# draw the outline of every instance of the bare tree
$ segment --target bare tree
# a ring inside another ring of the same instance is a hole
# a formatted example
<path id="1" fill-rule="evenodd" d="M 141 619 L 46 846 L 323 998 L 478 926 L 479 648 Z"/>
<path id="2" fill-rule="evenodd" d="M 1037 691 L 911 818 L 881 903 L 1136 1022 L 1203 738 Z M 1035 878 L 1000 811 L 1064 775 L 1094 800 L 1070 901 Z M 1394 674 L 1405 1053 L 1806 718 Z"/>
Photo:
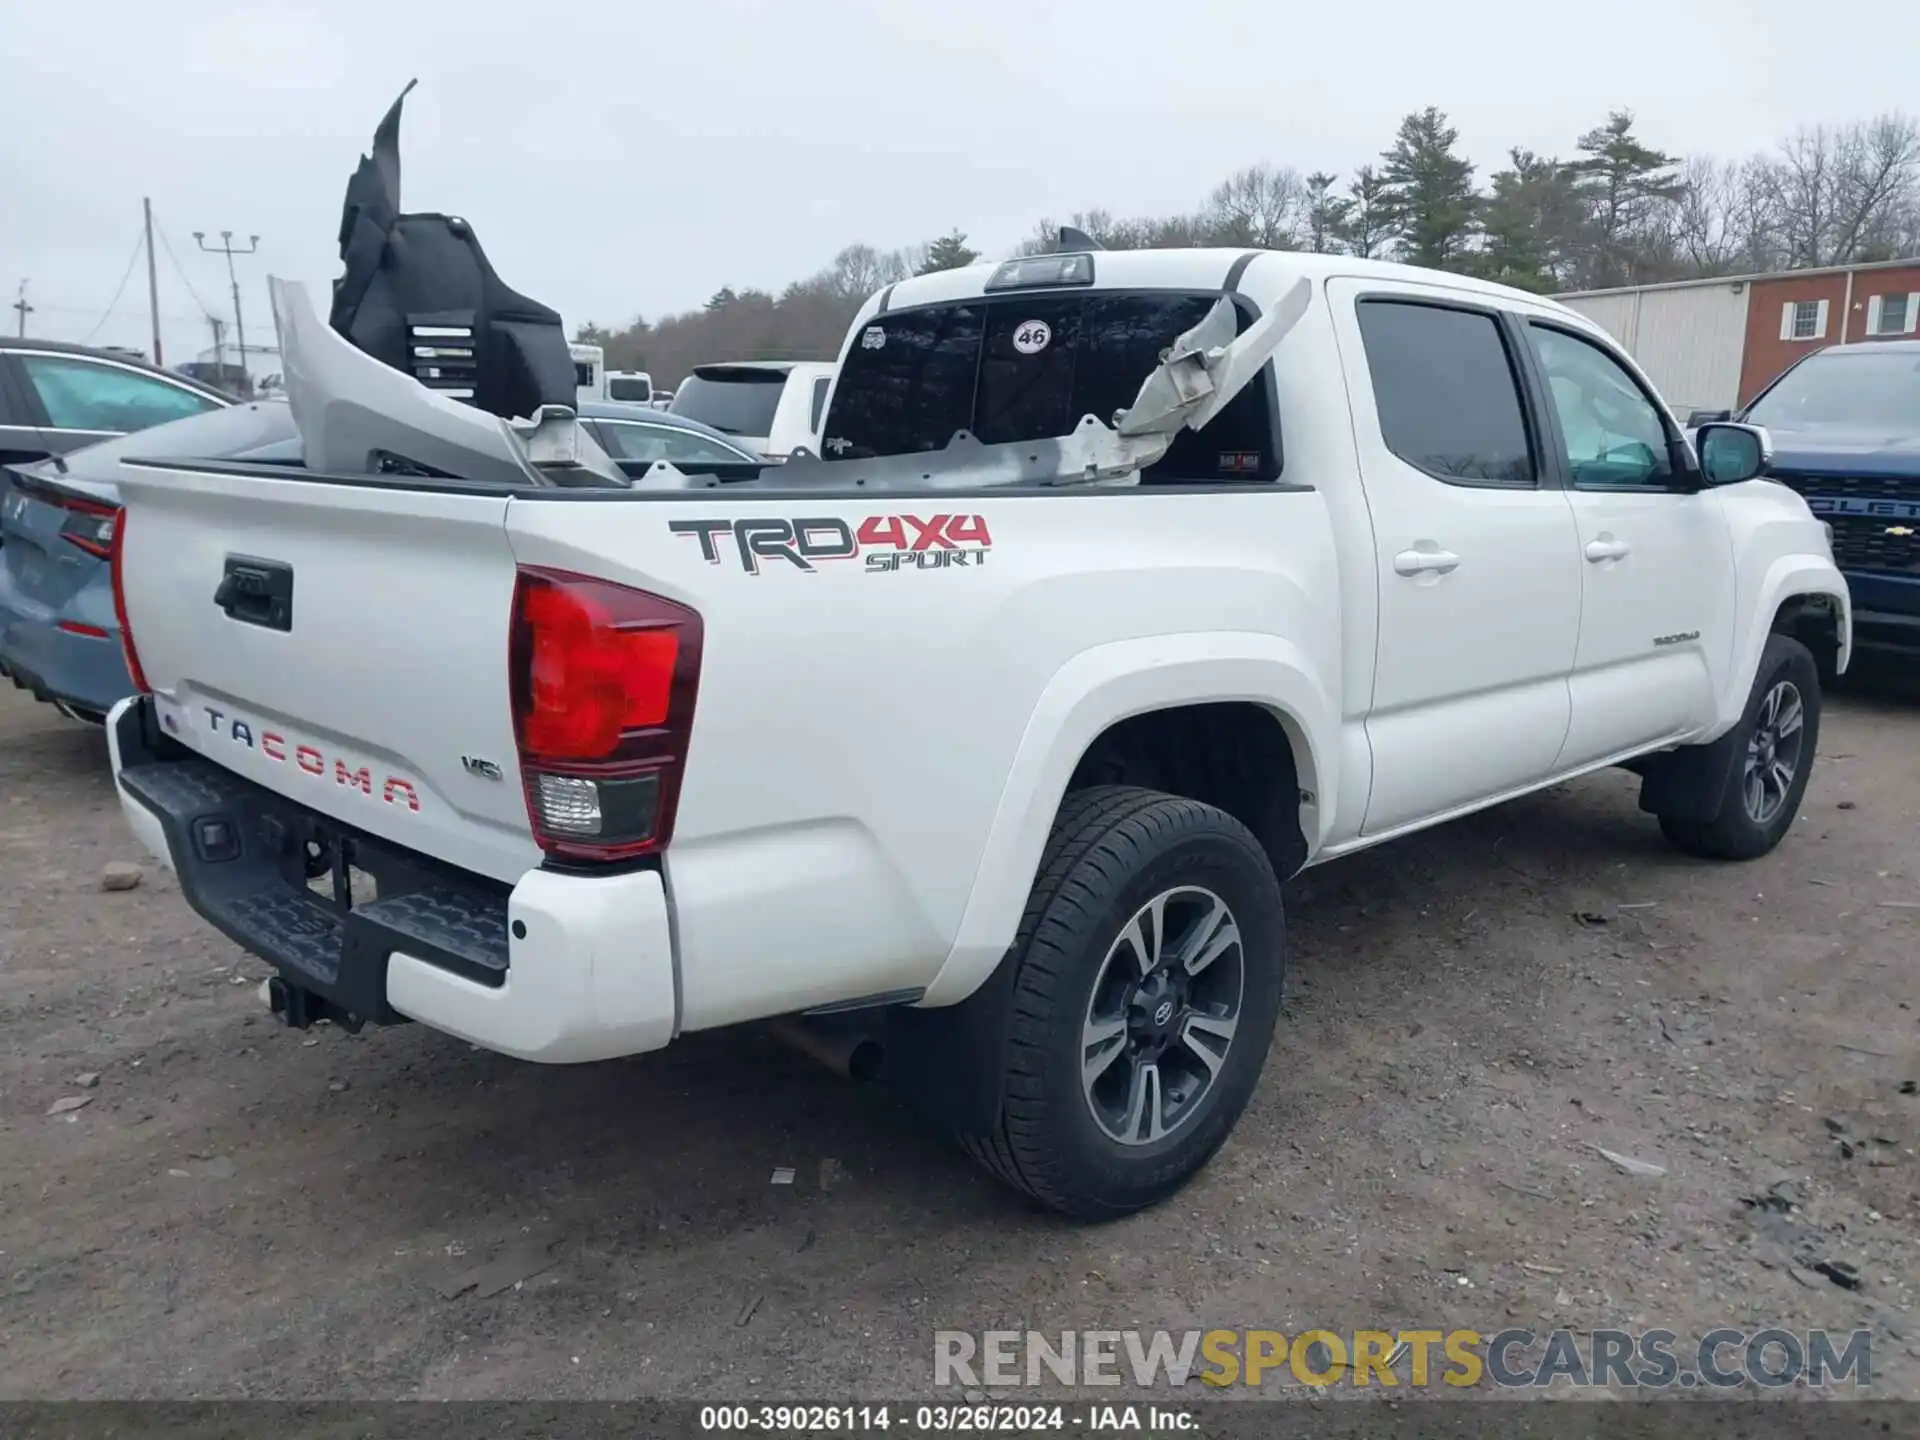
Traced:
<path id="1" fill-rule="evenodd" d="M 1072 212 L 1064 223 L 1084 232 L 1108 249 L 1125 249 L 1140 248 L 1136 243 L 1129 243 L 1137 239 L 1125 222 L 1117 222 L 1108 211 L 1098 209 Z M 1024 256 L 1048 254 L 1057 248 L 1063 223 L 1049 216 L 1041 219 L 1030 236 L 1017 247 L 1015 255 Z"/>
<path id="2" fill-rule="evenodd" d="M 1212 191 L 1200 218 L 1214 243 L 1247 245 L 1265 249 L 1285 250 L 1298 248 L 1307 219 L 1310 200 L 1307 186 L 1296 169 L 1260 163 L 1236 172 Z"/>
<path id="3" fill-rule="evenodd" d="M 905 278 L 913 272 L 907 256 L 898 251 L 883 253 L 864 243 L 857 243 L 846 247 L 836 255 L 827 273 L 831 288 L 843 297 L 863 300 L 886 286 Z"/>
<path id="4" fill-rule="evenodd" d="M 1673 247 L 1686 263 L 1699 275 L 1719 275 L 1740 272 L 1751 257 L 1753 236 L 1743 230 L 1741 209 L 1744 175 L 1753 173 L 1753 167 L 1733 162 L 1722 162 L 1706 157 L 1695 157 L 1682 166 L 1682 191 L 1672 218 Z M 1764 219 L 1767 213 L 1763 189 L 1756 186 L 1753 191 L 1760 197 L 1756 219 Z"/>
<path id="5" fill-rule="evenodd" d="M 1889 258 L 1895 253 L 1893 237 L 1920 206 L 1920 122 L 1904 115 L 1884 115 L 1861 127 L 1852 127 L 1842 151 L 1842 186 L 1836 213 L 1835 251 L 1850 260 Z"/>
<path id="6" fill-rule="evenodd" d="M 1920 123 L 1905 115 L 1887 115 L 1861 125 L 1804 127 L 1780 145 L 1779 154 L 1766 162 L 1764 171 L 1770 207 L 1790 266 L 1809 266 L 1848 263 L 1895 252 L 1902 234 L 1911 232 L 1914 213 L 1920 206 Z"/>

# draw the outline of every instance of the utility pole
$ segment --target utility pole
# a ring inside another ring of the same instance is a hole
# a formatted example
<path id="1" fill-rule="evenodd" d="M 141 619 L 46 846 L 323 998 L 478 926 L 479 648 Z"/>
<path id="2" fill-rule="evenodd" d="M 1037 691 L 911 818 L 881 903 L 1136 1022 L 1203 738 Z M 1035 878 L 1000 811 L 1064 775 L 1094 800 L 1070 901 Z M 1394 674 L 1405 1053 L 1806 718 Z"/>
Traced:
<path id="1" fill-rule="evenodd" d="M 195 240 L 203 251 L 210 253 L 221 253 L 226 256 L 235 311 L 235 326 L 244 390 L 251 394 L 251 381 L 246 371 L 246 352 L 240 293 L 233 261 L 235 255 L 251 255 L 257 251 L 259 235 L 250 235 L 247 249 L 236 248 L 232 242 L 232 231 L 221 231 L 221 245 L 216 246 L 207 244 L 204 232 L 193 232 Z"/>
<path id="2" fill-rule="evenodd" d="M 153 348 L 152 359 L 156 367 L 164 364 L 163 357 L 158 306 L 156 257 L 154 247 L 153 224 L 150 198 L 143 198 L 145 246 L 148 272 L 151 322 Z"/>
<path id="3" fill-rule="evenodd" d="M 209 314 L 207 318 L 212 331 L 217 380 L 224 385 L 224 362 L 223 339 L 224 323 L 220 317 Z"/>
<path id="4" fill-rule="evenodd" d="M 16 302 L 10 307 L 18 313 L 17 335 L 23 339 L 25 335 L 26 317 L 36 309 L 25 300 L 25 292 L 28 282 L 23 278 L 19 284 Z"/>

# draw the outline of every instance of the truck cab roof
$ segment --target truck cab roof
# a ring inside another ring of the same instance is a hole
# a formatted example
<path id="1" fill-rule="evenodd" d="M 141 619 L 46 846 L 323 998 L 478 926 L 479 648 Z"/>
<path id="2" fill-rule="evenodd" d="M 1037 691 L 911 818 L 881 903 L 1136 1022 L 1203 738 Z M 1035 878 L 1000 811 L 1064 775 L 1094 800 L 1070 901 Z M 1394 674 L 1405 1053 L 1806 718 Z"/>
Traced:
<path id="1" fill-rule="evenodd" d="M 1583 316 L 1539 295 L 1471 277 L 1353 256 L 1237 248 L 1176 249 L 1090 252 L 1092 282 L 1070 287 L 1056 284 L 996 289 L 991 282 L 1007 262 L 986 262 L 902 280 L 873 296 L 861 315 L 1014 292 L 1021 288 L 1056 290 L 1067 288 L 1218 291 L 1239 290 L 1255 300 L 1282 293 L 1302 278 L 1318 281 L 1334 275 L 1435 284 L 1490 298 L 1549 306 L 1588 326 Z"/>

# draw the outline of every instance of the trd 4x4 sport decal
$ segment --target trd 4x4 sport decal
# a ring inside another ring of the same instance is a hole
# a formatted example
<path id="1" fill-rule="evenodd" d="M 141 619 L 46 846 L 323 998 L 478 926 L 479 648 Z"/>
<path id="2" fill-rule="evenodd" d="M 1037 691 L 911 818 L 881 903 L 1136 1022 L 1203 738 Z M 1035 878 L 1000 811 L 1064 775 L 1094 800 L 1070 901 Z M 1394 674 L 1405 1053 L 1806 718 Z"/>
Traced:
<path id="1" fill-rule="evenodd" d="M 697 539 L 704 560 L 720 565 L 723 537 L 729 537 L 746 573 L 760 575 L 763 561 L 784 561 L 809 574 L 825 563 L 863 558 L 865 570 L 872 574 L 982 566 L 992 544 L 986 521 L 982 515 L 937 514 L 925 519 L 911 515 L 879 515 L 866 517 L 856 527 L 837 517 L 783 519 L 677 520 L 668 522 L 671 533 Z"/>

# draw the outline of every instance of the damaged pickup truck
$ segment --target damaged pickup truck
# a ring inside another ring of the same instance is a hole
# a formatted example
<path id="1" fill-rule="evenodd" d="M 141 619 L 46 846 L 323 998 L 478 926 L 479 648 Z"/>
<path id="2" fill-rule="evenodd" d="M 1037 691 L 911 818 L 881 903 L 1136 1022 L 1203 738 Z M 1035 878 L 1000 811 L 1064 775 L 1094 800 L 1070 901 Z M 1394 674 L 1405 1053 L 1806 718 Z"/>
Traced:
<path id="1" fill-rule="evenodd" d="M 500 339 L 478 301 L 434 307 L 440 328 L 460 330 L 498 386 L 494 411 L 356 340 L 353 321 L 321 322 L 297 284 L 273 286 L 299 462 L 129 460 L 113 577 L 136 696 L 109 717 L 114 770 L 127 818 L 207 921 L 272 965 L 275 1009 L 292 1024 L 418 1022 L 532 1061 L 589 1062 L 661 1049 L 683 1033 L 781 1017 L 817 1050 L 879 1074 L 1010 1184 L 1075 1217 L 1118 1216 L 1175 1193 L 1221 1147 L 1254 1093 L 1278 1023 L 1286 946 L 1281 883 L 1302 869 L 1608 765 L 1640 773 L 1642 806 L 1683 851 L 1721 861 L 1763 856 L 1789 833 L 1813 768 L 1824 666 L 1844 670 L 1851 641 L 1847 590 L 1802 499 L 1766 482 L 1766 433 L 1713 423 L 1690 442 L 1636 366 L 1596 326 L 1545 299 L 1459 277 L 1335 256 L 1213 251 L 1113 253 L 1088 248 L 908 279 L 870 299 L 848 331 L 817 455 L 747 478 L 613 465 L 574 422 L 537 325 Z"/>

